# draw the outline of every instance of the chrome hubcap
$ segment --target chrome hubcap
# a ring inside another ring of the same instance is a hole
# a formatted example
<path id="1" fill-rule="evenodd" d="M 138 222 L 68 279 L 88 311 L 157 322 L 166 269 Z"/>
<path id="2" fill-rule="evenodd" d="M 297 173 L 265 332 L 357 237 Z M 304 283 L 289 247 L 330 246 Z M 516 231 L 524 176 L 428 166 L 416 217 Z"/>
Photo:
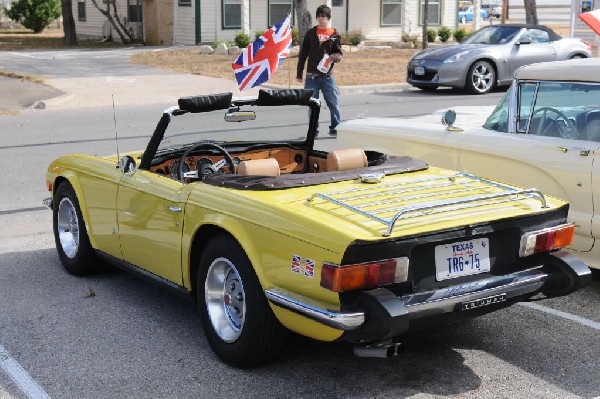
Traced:
<path id="1" fill-rule="evenodd" d="M 241 334 L 244 325 L 246 309 L 245 300 L 245 294 L 242 281 L 236 268 L 227 258 L 218 258 L 213 261 L 208 271 L 205 283 L 205 300 L 208 314 L 214 330 L 223 341 L 230 343 L 238 339 Z"/>
<path id="2" fill-rule="evenodd" d="M 494 71 L 487 65 L 482 64 L 473 69 L 472 79 L 473 85 L 476 90 L 480 92 L 484 92 L 490 89 L 494 82 Z"/>
<path id="3" fill-rule="evenodd" d="M 77 214 L 74 206 L 70 199 L 65 197 L 60 202 L 58 209 L 57 226 L 57 230 L 62 250 L 69 259 L 73 259 L 77 255 L 79 244 L 79 226 Z"/>

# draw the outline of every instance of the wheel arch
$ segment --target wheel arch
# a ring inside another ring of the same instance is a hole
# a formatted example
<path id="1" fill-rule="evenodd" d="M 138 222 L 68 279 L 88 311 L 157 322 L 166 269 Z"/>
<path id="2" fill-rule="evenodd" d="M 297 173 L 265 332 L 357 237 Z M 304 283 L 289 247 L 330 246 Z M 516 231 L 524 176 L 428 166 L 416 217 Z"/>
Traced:
<path id="1" fill-rule="evenodd" d="M 499 76 L 498 66 L 496 61 L 493 57 L 487 56 L 481 56 L 470 63 L 467 70 L 467 75 L 465 78 L 464 86 L 466 89 L 468 80 L 470 78 L 469 73 L 474 64 L 481 61 L 485 61 L 489 63 L 492 67 L 494 69 L 495 77 L 494 85 L 492 88 L 492 90 L 498 86 L 498 82 Z"/>
<path id="2" fill-rule="evenodd" d="M 77 198 L 77 201 L 84 220 L 83 221 L 90 243 L 93 248 L 97 248 L 95 238 L 93 233 L 93 229 L 89 222 L 90 219 L 88 211 L 87 204 L 81 202 L 81 198 L 85 198 L 82 193 L 83 189 L 75 173 L 71 172 L 59 175 L 54 178 L 52 189 L 52 197 L 53 199 L 60 184 L 68 183 L 73 189 Z"/>
<path id="3" fill-rule="evenodd" d="M 198 273 L 198 263 L 203 252 L 211 238 L 221 234 L 226 234 L 236 241 L 249 259 L 253 269 L 258 278 L 260 284 L 264 289 L 266 282 L 266 278 L 261 269 L 256 267 L 260 262 L 260 257 L 255 249 L 252 245 L 252 240 L 250 236 L 236 221 L 230 220 L 221 220 L 219 224 L 215 221 L 210 221 L 197 227 L 193 235 L 189 249 L 188 263 L 184 266 L 185 270 L 183 278 L 184 284 L 190 287 L 192 292 L 196 293 L 196 281 Z"/>

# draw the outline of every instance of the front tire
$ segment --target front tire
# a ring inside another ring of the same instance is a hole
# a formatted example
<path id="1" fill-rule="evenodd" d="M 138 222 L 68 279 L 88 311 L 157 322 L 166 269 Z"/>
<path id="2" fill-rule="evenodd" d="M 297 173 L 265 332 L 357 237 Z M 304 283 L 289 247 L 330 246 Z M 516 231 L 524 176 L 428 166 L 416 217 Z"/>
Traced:
<path id="1" fill-rule="evenodd" d="M 270 361 L 279 354 L 285 342 L 287 331 L 278 321 L 270 308 L 262 288 L 250 262 L 240 245 L 230 235 L 222 234 L 213 238 L 207 245 L 200 259 L 197 281 L 197 303 L 204 332 L 213 351 L 226 363 L 232 366 L 242 368 L 252 367 Z"/>
<path id="2" fill-rule="evenodd" d="M 58 187 L 53 197 L 53 228 L 57 250 L 61 261 L 65 269 L 71 274 L 79 276 L 92 274 L 98 272 L 100 268 L 100 263 L 91 245 L 79 204 L 76 194 L 71 185 L 67 182 L 63 182 Z"/>
<path id="3" fill-rule="evenodd" d="M 482 60 L 475 62 L 469 69 L 466 79 L 465 88 L 470 94 L 485 94 L 490 92 L 495 87 L 496 81 L 496 73 L 494 67 L 489 62 Z"/>

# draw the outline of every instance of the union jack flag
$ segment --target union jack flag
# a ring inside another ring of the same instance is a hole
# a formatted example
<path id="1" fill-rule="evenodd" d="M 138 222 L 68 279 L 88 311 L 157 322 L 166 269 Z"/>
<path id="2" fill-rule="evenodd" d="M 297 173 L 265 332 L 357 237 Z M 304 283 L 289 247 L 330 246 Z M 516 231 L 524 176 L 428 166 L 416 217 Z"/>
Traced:
<path id="1" fill-rule="evenodd" d="M 301 256 L 293 254 L 292 257 L 291 271 L 295 273 L 300 274 L 301 260 L 302 260 Z"/>
<path id="2" fill-rule="evenodd" d="M 306 277 L 313 278 L 314 276 L 314 269 L 315 261 L 307 258 L 305 261 L 305 267 L 304 274 Z"/>
<path id="3" fill-rule="evenodd" d="M 275 72 L 277 68 L 290 53 L 290 49 L 292 45 L 292 36 L 290 14 L 286 18 L 279 23 L 268 30 L 245 49 L 241 53 L 232 65 L 239 89 L 242 91 L 256 86 L 268 81 Z"/>

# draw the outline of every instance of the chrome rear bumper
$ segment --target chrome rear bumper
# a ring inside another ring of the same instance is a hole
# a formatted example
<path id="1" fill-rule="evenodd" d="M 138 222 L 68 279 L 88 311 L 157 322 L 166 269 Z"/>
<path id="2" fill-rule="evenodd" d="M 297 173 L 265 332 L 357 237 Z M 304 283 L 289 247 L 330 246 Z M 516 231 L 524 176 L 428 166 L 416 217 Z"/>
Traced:
<path id="1" fill-rule="evenodd" d="M 454 312 L 468 312 L 473 309 L 479 309 L 487 306 L 534 295 L 539 292 L 552 296 L 565 295 L 585 286 L 591 284 L 591 272 L 584 263 L 574 256 L 565 252 L 559 252 L 549 256 L 548 265 L 502 276 L 495 276 L 464 284 L 452 286 L 442 289 L 401 296 L 399 297 L 386 288 L 377 288 L 363 293 L 359 302 L 363 304 L 370 303 L 376 305 L 367 307 L 373 312 L 382 313 L 377 317 L 386 319 L 389 326 L 388 337 L 400 334 L 409 328 L 411 321 L 427 318 L 433 318 Z M 265 291 L 268 300 L 278 306 L 295 312 L 328 326 L 345 331 L 357 330 L 364 326 L 369 310 L 361 310 L 350 312 L 333 309 L 322 302 L 278 288 L 272 288 Z M 380 339 L 383 337 L 374 337 L 371 339 Z"/>

